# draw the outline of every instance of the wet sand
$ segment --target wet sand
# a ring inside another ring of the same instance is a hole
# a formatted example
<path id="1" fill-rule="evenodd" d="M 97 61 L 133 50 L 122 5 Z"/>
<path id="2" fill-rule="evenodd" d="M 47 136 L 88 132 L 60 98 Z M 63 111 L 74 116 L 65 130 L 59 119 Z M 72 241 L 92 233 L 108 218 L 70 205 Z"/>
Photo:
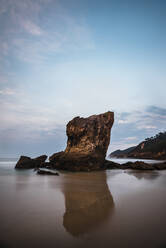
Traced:
<path id="1" fill-rule="evenodd" d="M 166 247 L 165 225 L 166 221 L 166 171 L 153 171 L 146 172 L 117 170 L 86 173 L 61 173 L 59 177 L 53 176 L 46 176 L 36 175 L 33 170 L 17 171 L 13 169 L 14 163 L 1 164 L 0 167 L 0 234 L 0 248 L 25 247 L 42 247 L 101 247 L 139 247 L 162 248 Z"/>

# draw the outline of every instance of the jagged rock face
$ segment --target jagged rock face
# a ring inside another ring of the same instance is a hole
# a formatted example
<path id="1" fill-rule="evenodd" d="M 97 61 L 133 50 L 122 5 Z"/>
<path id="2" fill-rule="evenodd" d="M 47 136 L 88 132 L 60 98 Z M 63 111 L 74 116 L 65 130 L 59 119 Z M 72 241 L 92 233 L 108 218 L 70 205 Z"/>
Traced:
<path id="1" fill-rule="evenodd" d="M 110 131 L 114 120 L 113 113 L 109 112 L 108 112 L 104 114 L 90 116 L 89 118 L 83 118 L 77 117 L 75 118 L 67 124 L 67 130 L 66 132 L 68 137 L 67 146 L 65 151 L 66 153 L 71 152 L 83 154 L 97 153 L 95 152 L 101 153 L 101 155 L 105 157 L 110 140 Z"/>
<path id="2" fill-rule="evenodd" d="M 110 133 L 114 120 L 114 112 L 107 112 L 99 115 L 94 115 L 87 118 L 83 118 L 77 117 L 72 120 L 67 124 L 67 128 L 66 132 L 68 137 L 67 146 L 64 152 L 53 154 L 50 158 L 50 162 L 54 163 L 54 168 L 80 171 L 81 170 L 94 170 L 102 168 L 110 140 Z"/>

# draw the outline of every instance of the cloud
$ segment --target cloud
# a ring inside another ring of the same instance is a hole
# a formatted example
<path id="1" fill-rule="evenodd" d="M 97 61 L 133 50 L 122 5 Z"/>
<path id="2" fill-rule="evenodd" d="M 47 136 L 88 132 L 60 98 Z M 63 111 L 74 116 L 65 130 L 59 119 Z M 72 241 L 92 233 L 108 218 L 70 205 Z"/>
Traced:
<path id="1" fill-rule="evenodd" d="M 141 125 L 136 128 L 140 129 L 157 129 L 157 126 L 151 125 Z"/>
<path id="2" fill-rule="evenodd" d="M 16 93 L 16 91 L 12 89 L 8 88 L 4 88 L 6 89 L 0 90 L 0 95 L 15 95 Z"/>
<path id="3" fill-rule="evenodd" d="M 135 136 L 131 136 L 133 137 L 127 137 L 124 139 L 128 141 L 132 140 L 136 140 L 138 138 Z"/>
<path id="4" fill-rule="evenodd" d="M 56 110 L 53 105 L 52 108 L 50 108 L 44 104 L 34 104 L 32 97 L 26 92 L 17 89 L 9 88 L 5 88 L 0 91 L 0 109 L 1 113 L 0 132 L 0 156 L 18 156 L 21 154 L 32 156 L 39 156 L 42 152 L 50 155 L 54 152 L 64 149 L 66 142 L 65 123 L 60 119 Z"/>
<path id="5" fill-rule="evenodd" d="M 166 109 L 158 107 L 159 106 L 150 106 L 145 108 L 141 111 L 133 111 L 129 114 L 131 115 L 125 115 L 122 113 L 118 113 L 117 118 L 116 120 L 117 124 L 124 125 L 134 124 L 137 130 L 138 129 L 157 129 L 161 126 L 165 127 L 164 126 L 165 123 L 166 125 Z"/>
<path id="6" fill-rule="evenodd" d="M 148 106 L 150 107 L 145 107 L 142 111 L 138 110 L 130 112 L 129 114 L 126 114 L 126 112 L 119 113 L 115 113 L 115 122 L 111 132 L 111 141 L 109 149 L 111 151 L 119 149 L 124 149 L 138 144 L 146 138 L 149 137 L 153 136 L 158 133 L 161 132 L 166 131 L 166 109 L 156 106 Z M 134 141 L 135 143 L 132 142 Z"/>
<path id="7" fill-rule="evenodd" d="M 65 146 L 66 138 L 65 130 L 66 122 L 72 118 L 72 114 L 68 116 L 69 119 L 63 119 L 67 116 L 64 110 L 69 112 L 66 106 L 70 105 L 70 102 L 63 102 L 63 99 L 50 107 L 44 103 L 34 104 L 32 97 L 28 92 L 23 91 L 12 88 L 3 88 L 0 92 L 1 96 L 0 103 L 1 112 L 0 135 L 0 140 L 5 140 L 6 146 L 12 144 L 22 144 L 23 148 L 28 150 L 26 144 L 33 148 L 35 144 L 41 145 L 47 149 L 53 150 L 52 145 L 57 144 L 57 150 Z M 124 149 L 138 144 L 143 140 L 156 134 L 161 131 L 165 131 L 166 120 L 155 114 L 154 114 L 145 108 L 144 111 L 134 111 L 129 114 L 119 113 L 115 113 L 115 122 L 111 132 L 111 140 L 108 153 L 109 153 L 117 149 Z M 62 112 L 62 116 L 58 108 L 64 104 Z M 48 147 L 44 146 L 47 144 Z M 2 146 L 1 142 L 0 146 Z"/>
<path id="8" fill-rule="evenodd" d="M 120 119 L 119 121 L 118 119 L 118 124 L 124 124 L 128 123 L 128 120 L 124 120 Z"/>
<path id="9" fill-rule="evenodd" d="M 162 116 L 166 118 L 166 108 L 163 108 L 155 106 L 149 106 L 146 110 L 147 112 L 152 114 Z"/>
<path id="10" fill-rule="evenodd" d="M 0 69 L 0 84 L 6 84 L 8 81 L 8 77 L 4 75 L 3 71 L 2 74 Z"/>
<path id="11" fill-rule="evenodd" d="M 63 127 L 64 123 L 61 118 L 59 118 L 58 114 L 54 106 L 50 107 L 44 104 L 40 104 L 36 105 L 32 97 L 26 92 L 21 90 L 10 88 L 5 88 L 0 91 L 0 96 L 1 94 L 0 103 L 1 119 L 0 128 L 0 132 L 4 132 L 4 130 L 15 130 L 15 133 L 19 133 L 21 129 L 24 134 L 37 133 L 35 134 L 42 132 L 49 133 L 49 136 L 54 135 L 54 130 Z M 28 136 L 33 138 L 33 135 Z"/>
<path id="12" fill-rule="evenodd" d="M 51 109 L 47 106 L 41 104 L 35 105 L 30 95 L 26 92 L 22 92 L 18 90 L 8 89 L 1 90 L 2 96 L 1 94 L 0 103 L 1 118 L 0 129 L 0 155 L 5 156 L 25 154 L 35 156 L 40 155 L 40 153 L 49 153 L 50 155 L 54 152 L 64 149 L 66 143 L 65 122 L 60 121 L 57 113 L 53 106 Z"/>
<path id="13" fill-rule="evenodd" d="M 1 51 L 4 56 L 8 54 L 9 47 L 7 43 L 8 42 L 3 41 L 0 46 L 1 50 Z"/>
<path id="14" fill-rule="evenodd" d="M 12 56 L 24 62 L 33 63 L 43 63 L 47 64 L 48 58 L 49 58 L 56 54 L 75 51 L 94 49 L 94 44 L 89 27 L 83 19 L 73 16 L 56 1 L 50 1 L 38 0 L 34 1 L 30 0 L 2 0 L 3 12 L 0 13 L 0 18 L 3 18 L 3 24 L 0 33 L 0 57 L 10 55 L 9 61 Z"/>
<path id="15" fill-rule="evenodd" d="M 29 20 L 25 21 L 23 21 L 21 25 L 22 25 L 25 30 L 26 31 L 31 34 L 34 35 L 35 35 L 39 36 L 43 34 L 43 30 L 38 26 L 31 21 Z"/>

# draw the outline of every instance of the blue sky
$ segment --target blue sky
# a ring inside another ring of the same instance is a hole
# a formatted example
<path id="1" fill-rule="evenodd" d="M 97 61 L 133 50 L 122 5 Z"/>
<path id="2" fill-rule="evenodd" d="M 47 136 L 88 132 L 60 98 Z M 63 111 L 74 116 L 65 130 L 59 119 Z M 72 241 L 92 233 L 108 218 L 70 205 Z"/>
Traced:
<path id="1" fill-rule="evenodd" d="M 66 140 L 65 126 L 69 120 L 76 116 L 86 117 L 93 114 L 98 114 L 110 110 L 115 112 L 115 119 L 109 151 L 125 148 L 138 143 L 143 139 L 165 130 L 166 122 L 166 102 L 165 98 L 166 86 L 166 15 L 166 0 L 146 0 L 142 1 L 128 0 L 90 1 L 84 0 L 0 0 L 0 105 L 1 111 L 0 134 L 0 156 L 18 156 L 22 154 L 33 156 L 43 153 L 49 154 L 64 149 Z"/>

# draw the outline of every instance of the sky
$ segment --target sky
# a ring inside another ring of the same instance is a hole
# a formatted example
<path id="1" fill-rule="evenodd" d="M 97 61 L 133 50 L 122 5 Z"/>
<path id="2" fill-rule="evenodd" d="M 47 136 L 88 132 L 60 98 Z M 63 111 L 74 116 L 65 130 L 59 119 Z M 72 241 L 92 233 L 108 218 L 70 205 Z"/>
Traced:
<path id="1" fill-rule="evenodd" d="M 115 121 L 111 133 L 111 141 L 108 153 L 117 149 L 123 149 L 137 144 L 146 138 L 166 130 L 166 102 L 165 98 L 166 84 L 166 0 L 160 0 L 66 0 L 0 0 L 0 111 L 1 115 L 0 122 L 0 157 L 17 157 L 22 154 L 33 157 L 42 154 L 50 155 L 55 152 L 63 150 L 66 145 L 66 135 L 65 131 L 67 122 L 76 116 L 87 117 L 91 115 L 103 113 L 109 110 L 115 112 Z"/>

